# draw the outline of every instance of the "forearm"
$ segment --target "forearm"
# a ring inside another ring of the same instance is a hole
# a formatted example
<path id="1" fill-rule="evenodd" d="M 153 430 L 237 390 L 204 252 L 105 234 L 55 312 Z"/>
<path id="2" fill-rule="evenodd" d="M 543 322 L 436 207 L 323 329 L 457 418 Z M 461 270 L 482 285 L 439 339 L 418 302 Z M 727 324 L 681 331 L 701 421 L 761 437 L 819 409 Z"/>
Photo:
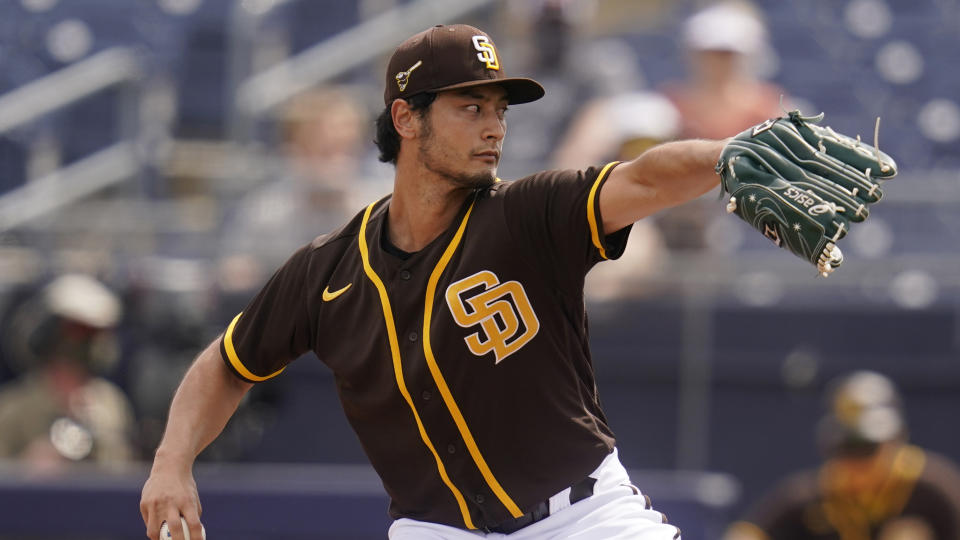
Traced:
<path id="1" fill-rule="evenodd" d="M 199 453 L 217 437 L 235 411 L 244 395 L 252 385 L 242 381 L 228 371 L 222 360 L 216 341 L 201 353 L 188 371 L 176 392 L 172 402 L 165 432 L 156 454 L 154 466 L 172 466 L 180 468 L 189 468 Z"/>
<path id="2" fill-rule="evenodd" d="M 719 178 L 715 171 L 716 164 L 727 140 L 685 140 L 662 144 L 650 149 L 634 160 L 620 165 L 612 171 L 610 178 L 602 190 L 600 200 L 605 230 L 613 231 L 659 211 L 691 200 L 718 186 Z"/>
<path id="3" fill-rule="evenodd" d="M 714 170 L 726 140 L 684 140 L 662 144 L 650 149 L 636 159 L 636 181 L 649 187 L 666 208 L 696 198 L 717 186 L 720 179 Z"/>

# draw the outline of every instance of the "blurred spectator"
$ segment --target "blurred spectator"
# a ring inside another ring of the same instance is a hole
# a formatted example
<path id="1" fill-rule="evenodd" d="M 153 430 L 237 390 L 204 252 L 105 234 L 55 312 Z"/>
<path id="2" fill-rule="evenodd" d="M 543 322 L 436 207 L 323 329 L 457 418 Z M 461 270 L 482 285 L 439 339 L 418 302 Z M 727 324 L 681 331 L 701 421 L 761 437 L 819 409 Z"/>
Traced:
<path id="1" fill-rule="evenodd" d="M 121 317 L 121 305 L 117 296 L 96 280 L 84 275 L 68 274 L 58 278 L 41 290 L 37 298 L 22 306 L 14 321 L 10 338 L 17 339 L 17 364 L 24 372 L 19 378 L 0 388 L 0 457 L 22 459 L 34 470 L 54 470 L 70 462 L 91 461 L 107 465 L 125 462 L 134 457 L 130 438 L 133 432 L 133 410 L 121 390 L 100 375 L 114 366 L 118 357 L 118 349 L 113 331 Z"/>
<path id="2" fill-rule="evenodd" d="M 687 53 L 688 73 L 686 80 L 666 83 L 662 90 L 673 102 L 680 114 L 679 138 L 701 138 L 720 139 L 732 136 L 754 125 L 783 114 L 779 103 L 784 90 L 756 78 L 756 62 L 767 47 L 765 27 L 754 8 L 748 2 L 720 2 L 692 15 L 683 25 L 681 36 L 683 46 Z M 668 248 L 675 250 L 701 250 L 707 246 L 705 232 L 712 218 L 705 204 L 687 204 L 657 215 L 657 220 Z"/>
<path id="3" fill-rule="evenodd" d="M 708 138 L 719 139 L 732 136 L 757 123 L 782 114 L 779 104 L 783 90 L 771 84 L 758 80 L 755 74 L 754 64 L 766 47 L 766 28 L 749 4 L 738 2 L 726 2 L 717 4 L 695 14 L 684 23 L 682 34 L 683 44 L 688 54 L 688 78 L 684 81 L 668 83 L 663 91 L 675 104 L 681 115 L 680 136 L 684 138 Z"/>
<path id="4" fill-rule="evenodd" d="M 367 111 L 347 89 L 330 87 L 303 94 L 294 100 L 284 111 L 282 119 L 282 158 L 276 178 L 245 197 L 225 227 L 222 249 L 228 258 L 227 271 L 234 271 L 241 266 L 232 256 L 242 256 L 249 264 L 262 265 L 271 272 L 299 247 L 343 223 L 358 210 L 359 206 L 389 192 L 388 183 L 379 184 L 375 180 L 387 178 L 379 164 L 371 157 L 372 121 Z"/>
<path id="5" fill-rule="evenodd" d="M 944 458 L 907 443 L 907 430 L 900 398 L 891 380 L 875 372 L 860 371 L 835 381 L 828 392 L 828 411 L 818 426 L 818 443 L 827 461 L 817 470 L 805 471 L 785 479 L 753 509 L 745 520 L 732 524 L 727 533 L 725 540 L 954 540 L 960 537 L 960 471 Z"/>
<path id="6" fill-rule="evenodd" d="M 628 92 L 617 95 L 594 99 L 582 108 L 577 114 L 554 155 L 552 168 L 580 169 L 617 160 L 626 161 L 635 158 L 654 145 L 674 139 L 679 130 L 679 114 L 671 102 L 661 95 L 653 92 Z M 648 220 L 642 220 L 634 225 L 625 251 L 617 265 L 599 265 L 588 273 L 584 291 L 587 297 L 594 300 L 606 300 L 639 295 L 649 290 L 650 279 L 664 268 L 665 259 L 668 255 L 658 229 Z"/>

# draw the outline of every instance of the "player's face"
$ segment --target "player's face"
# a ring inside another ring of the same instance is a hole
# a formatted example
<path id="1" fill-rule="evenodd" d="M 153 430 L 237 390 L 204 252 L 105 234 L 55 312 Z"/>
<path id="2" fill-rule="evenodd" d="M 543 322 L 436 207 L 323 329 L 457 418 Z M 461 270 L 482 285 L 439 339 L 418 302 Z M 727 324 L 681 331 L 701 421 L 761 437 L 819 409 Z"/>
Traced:
<path id="1" fill-rule="evenodd" d="M 419 147 L 419 159 L 427 169 L 461 187 L 480 187 L 494 183 L 506 129 L 507 94 L 501 87 L 493 85 L 443 92 L 438 95 L 422 125 Z"/>

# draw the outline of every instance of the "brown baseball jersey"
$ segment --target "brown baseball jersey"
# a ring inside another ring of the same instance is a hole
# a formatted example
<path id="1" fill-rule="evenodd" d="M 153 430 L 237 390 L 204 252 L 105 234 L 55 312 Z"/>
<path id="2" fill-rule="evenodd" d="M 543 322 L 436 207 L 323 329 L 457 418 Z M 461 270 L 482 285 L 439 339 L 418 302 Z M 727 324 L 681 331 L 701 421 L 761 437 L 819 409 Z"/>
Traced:
<path id="1" fill-rule="evenodd" d="M 549 171 L 475 190 L 464 203 L 449 229 L 420 251 L 406 255 L 391 247 L 386 237 L 389 197 L 372 204 L 338 231 L 320 237 L 294 254 L 229 326 L 221 341 L 221 352 L 229 368 L 246 381 L 261 381 L 277 375 L 294 359 L 311 350 L 333 371 L 339 396 L 348 419 L 391 498 L 390 515 L 471 528 L 491 527 L 523 513 L 589 474 L 613 448 L 614 441 L 598 399 L 590 353 L 583 293 L 584 274 L 598 261 L 619 257 L 625 247 L 629 226 L 608 236 L 603 229 L 598 194 L 615 164 L 583 171 Z"/>

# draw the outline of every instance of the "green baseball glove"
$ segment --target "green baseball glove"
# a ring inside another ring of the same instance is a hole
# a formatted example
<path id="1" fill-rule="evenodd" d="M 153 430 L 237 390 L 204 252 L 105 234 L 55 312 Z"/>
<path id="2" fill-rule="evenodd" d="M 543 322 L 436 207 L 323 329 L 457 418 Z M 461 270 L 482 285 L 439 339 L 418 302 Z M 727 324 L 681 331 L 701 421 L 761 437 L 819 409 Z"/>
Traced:
<path id="1" fill-rule="evenodd" d="M 844 257 L 835 243 L 849 231 L 850 223 L 864 221 L 870 215 L 867 206 L 881 199 L 881 182 L 894 176 L 897 170 L 894 160 L 874 146 L 835 132 L 832 128 L 816 125 L 824 116 L 804 117 L 796 110 L 783 117 L 769 120 L 737 135 L 724 148 L 716 168 L 725 191 L 731 195 L 727 208 L 780 246 L 816 265 L 821 275 L 826 276 L 842 263 Z"/>

